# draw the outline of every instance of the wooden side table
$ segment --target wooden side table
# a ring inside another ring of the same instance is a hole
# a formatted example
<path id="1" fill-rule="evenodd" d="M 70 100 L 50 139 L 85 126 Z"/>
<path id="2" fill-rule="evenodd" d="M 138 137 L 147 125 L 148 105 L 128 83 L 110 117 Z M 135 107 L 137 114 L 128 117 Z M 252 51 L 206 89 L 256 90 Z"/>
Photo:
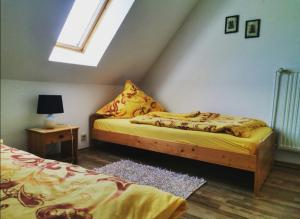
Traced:
<path id="1" fill-rule="evenodd" d="M 47 145 L 57 143 L 61 143 L 61 150 L 60 154 L 54 155 L 48 158 L 62 161 L 76 163 L 78 162 L 77 154 L 78 146 L 78 133 L 79 127 L 75 126 L 58 126 L 57 128 L 51 129 L 36 128 L 26 129 L 27 133 L 29 152 L 37 155 L 46 159 Z"/>

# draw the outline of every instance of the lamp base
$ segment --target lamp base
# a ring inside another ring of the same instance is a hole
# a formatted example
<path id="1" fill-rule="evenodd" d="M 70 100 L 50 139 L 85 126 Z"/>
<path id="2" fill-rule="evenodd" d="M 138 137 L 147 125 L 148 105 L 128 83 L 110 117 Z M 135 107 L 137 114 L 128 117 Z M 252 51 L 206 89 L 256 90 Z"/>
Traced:
<path id="1" fill-rule="evenodd" d="M 47 129 L 54 129 L 56 126 L 56 122 L 54 120 L 54 116 L 51 114 L 49 114 L 45 120 L 44 123 L 44 128 Z"/>

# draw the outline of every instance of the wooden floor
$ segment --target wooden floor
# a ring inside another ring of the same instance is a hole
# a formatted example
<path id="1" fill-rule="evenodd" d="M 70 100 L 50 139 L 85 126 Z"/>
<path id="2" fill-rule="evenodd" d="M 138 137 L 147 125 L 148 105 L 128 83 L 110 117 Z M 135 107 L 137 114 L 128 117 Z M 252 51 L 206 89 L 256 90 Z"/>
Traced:
<path id="1" fill-rule="evenodd" d="M 208 182 L 188 198 L 188 211 L 182 218 L 187 219 L 210 218 L 280 218 L 287 219 L 300 218 L 300 168 L 296 166 L 288 166 L 281 163 L 276 163 L 273 168 L 271 174 L 265 184 L 259 197 L 253 197 L 252 192 L 252 185 L 253 175 L 250 173 L 233 169 L 177 157 L 144 151 L 117 145 L 103 143 L 91 149 L 86 149 L 79 151 L 79 165 L 90 169 L 104 165 L 122 159 L 130 159 L 139 162 L 169 169 L 177 172 L 188 173 L 192 175 L 204 177 Z"/>

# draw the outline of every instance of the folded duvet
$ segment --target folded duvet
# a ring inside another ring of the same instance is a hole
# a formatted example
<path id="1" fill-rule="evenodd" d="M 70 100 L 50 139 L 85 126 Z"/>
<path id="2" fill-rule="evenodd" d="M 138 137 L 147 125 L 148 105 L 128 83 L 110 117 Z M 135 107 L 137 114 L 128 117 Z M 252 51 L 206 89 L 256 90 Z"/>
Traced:
<path id="1" fill-rule="evenodd" d="M 257 128 L 266 126 L 266 123 L 260 120 L 242 117 L 225 115 L 221 115 L 217 113 L 208 113 L 195 112 L 191 113 L 181 114 L 166 112 L 153 112 L 145 115 L 135 117 L 129 121 L 132 123 L 139 124 L 144 124 L 162 127 L 176 128 L 179 129 L 201 131 L 217 133 L 225 133 L 233 135 L 239 137 L 250 137 L 251 131 Z"/>
<path id="2" fill-rule="evenodd" d="M 0 218 L 15 219 L 121 219 L 171 219 L 179 217 L 185 211 L 185 200 L 152 187 L 134 184 L 112 176 L 103 175 L 90 170 L 85 169 L 79 166 L 41 158 L 23 151 L 3 145 L 1 145 L 1 181 L 0 185 L 1 193 L 1 203 Z"/>

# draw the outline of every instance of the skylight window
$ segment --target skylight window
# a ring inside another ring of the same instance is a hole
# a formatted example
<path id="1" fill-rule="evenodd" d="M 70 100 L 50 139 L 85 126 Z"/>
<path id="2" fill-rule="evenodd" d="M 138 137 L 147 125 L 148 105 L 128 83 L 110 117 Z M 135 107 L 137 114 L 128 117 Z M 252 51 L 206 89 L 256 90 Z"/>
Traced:
<path id="1" fill-rule="evenodd" d="M 57 41 L 57 46 L 59 46 L 77 50 L 82 50 L 84 47 L 89 37 L 97 22 L 105 8 L 109 0 L 76 0 L 73 5 L 73 6 L 65 23 Z"/>
<path id="2" fill-rule="evenodd" d="M 65 23 L 54 47 L 49 57 L 49 61 L 73 64 L 92 66 L 96 67 L 103 56 L 132 6 L 135 0 L 74 0 L 72 8 Z"/>

